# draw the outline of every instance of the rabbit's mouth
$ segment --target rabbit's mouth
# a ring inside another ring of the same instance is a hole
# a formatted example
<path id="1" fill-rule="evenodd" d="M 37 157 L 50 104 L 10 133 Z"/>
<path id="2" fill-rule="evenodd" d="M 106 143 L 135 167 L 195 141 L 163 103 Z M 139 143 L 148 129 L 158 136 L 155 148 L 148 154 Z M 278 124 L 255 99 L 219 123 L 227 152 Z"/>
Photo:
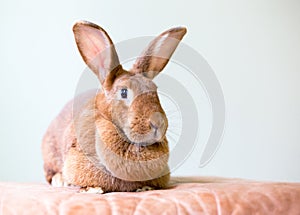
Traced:
<path id="1" fill-rule="evenodd" d="M 163 141 L 165 137 L 166 132 L 166 128 L 161 129 L 153 128 L 147 133 L 145 134 L 141 134 L 137 132 L 135 132 L 130 128 L 128 128 L 122 129 L 117 126 L 116 125 L 119 134 L 125 141 L 138 146 L 144 146 L 144 147 L 152 145 L 156 143 L 159 143 Z"/>
<path id="2" fill-rule="evenodd" d="M 130 138 L 128 138 L 132 144 L 134 144 L 138 146 L 149 146 L 162 141 L 164 139 L 165 135 L 165 134 L 160 131 L 152 131 L 152 130 L 147 134 L 141 134 L 133 132 L 130 133 Z"/>

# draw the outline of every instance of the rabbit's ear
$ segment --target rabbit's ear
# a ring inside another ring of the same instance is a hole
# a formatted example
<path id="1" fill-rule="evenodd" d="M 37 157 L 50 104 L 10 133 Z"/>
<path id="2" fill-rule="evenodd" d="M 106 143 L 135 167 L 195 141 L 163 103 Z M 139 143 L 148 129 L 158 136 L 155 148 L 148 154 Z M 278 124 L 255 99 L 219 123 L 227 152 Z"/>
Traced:
<path id="1" fill-rule="evenodd" d="M 174 51 L 181 40 L 186 33 L 186 28 L 182 27 L 176 27 L 178 28 L 173 28 L 166 31 L 161 34 L 151 41 L 147 48 L 143 51 L 140 57 L 138 57 L 133 67 L 132 72 L 136 73 L 140 73 L 144 74 L 148 78 L 152 79 L 160 72 L 161 72 L 168 62 Z"/>
<path id="2" fill-rule="evenodd" d="M 112 41 L 104 29 L 97 25 L 86 21 L 82 21 L 76 23 L 73 27 L 74 36 L 80 53 L 82 57 L 85 62 L 89 67 L 97 76 L 102 84 L 106 81 L 107 77 L 114 77 L 114 75 L 109 75 L 115 68 L 119 66 L 119 61 L 118 56 L 115 49 Z"/>

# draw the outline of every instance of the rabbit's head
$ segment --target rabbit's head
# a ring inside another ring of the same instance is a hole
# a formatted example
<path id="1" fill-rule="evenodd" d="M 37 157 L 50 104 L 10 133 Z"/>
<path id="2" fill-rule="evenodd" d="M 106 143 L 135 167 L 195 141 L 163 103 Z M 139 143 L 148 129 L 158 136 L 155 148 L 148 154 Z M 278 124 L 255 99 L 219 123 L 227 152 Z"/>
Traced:
<path id="1" fill-rule="evenodd" d="M 109 111 L 102 110 L 106 117 L 110 119 L 131 143 L 142 145 L 150 145 L 161 140 L 164 138 L 168 124 L 166 116 L 161 106 L 157 93 L 157 88 L 152 79 L 164 68 L 179 42 L 186 32 L 186 28 L 173 28 L 163 33 L 153 40 L 137 60 L 132 69 L 128 71 L 124 70 L 119 63 L 119 60 L 111 39 L 103 29 L 95 24 L 83 21 L 76 23 L 73 28 L 77 44 L 80 52 L 85 62 L 97 76 L 101 83 Z"/>
<path id="2" fill-rule="evenodd" d="M 96 104 L 99 114 L 108 121 L 112 122 L 113 126 L 124 139 L 129 143 L 134 146 L 150 148 L 155 151 L 162 151 L 156 155 L 168 153 L 168 149 L 154 147 L 155 143 L 163 143 L 167 145 L 166 137 L 165 136 L 168 124 L 167 118 L 164 111 L 161 106 L 157 92 L 157 87 L 152 80 L 157 75 L 163 70 L 180 41 L 186 33 L 186 29 L 181 27 L 171 29 L 164 32 L 153 40 L 137 59 L 132 69 L 128 71 L 124 70 L 120 64 L 119 59 L 112 41 L 104 29 L 94 24 L 84 21 L 75 24 L 73 28 L 77 45 L 84 60 L 89 67 L 97 76 L 102 86 L 102 91 L 97 95 Z M 115 135 L 110 134 L 110 139 Z M 119 145 L 116 150 L 121 150 Z M 110 150 L 112 150 L 113 146 L 109 146 Z M 154 153 L 150 156 L 155 157 Z M 140 153 L 139 158 L 143 156 Z M 122 152 L 115 152 L 119 154 Z"/>

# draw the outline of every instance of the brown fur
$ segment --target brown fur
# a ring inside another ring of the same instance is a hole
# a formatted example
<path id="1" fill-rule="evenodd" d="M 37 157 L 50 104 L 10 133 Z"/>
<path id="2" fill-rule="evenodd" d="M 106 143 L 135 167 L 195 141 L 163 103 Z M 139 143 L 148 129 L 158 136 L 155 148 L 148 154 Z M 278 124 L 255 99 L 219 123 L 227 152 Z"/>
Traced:
<path id="1" fill-rule="evenodd" d="M 161 189 L 167 185 L 170 175 L 167 163 L 169 155 L 168 143 L 165 135 L 168 123 L 164 112 L 160 104 L 155 84 L 148 78 L 152 75 L 143 75 L 148 72 L 152 74 L 152 71 L 143 71 L 139 72 L 135 69 L 128 71 L 124 70 L 118 62 L 118 58 L 113 47 L 109 47 L 109 51 L 104 50 L 105 55 L 97 55 L 97 51 L 101 52 L 103 48 L 113 44 L 104 29 L 91 23 L 81 22 L 74 25 L 74 31 L 77 44 L 84 60 L 97 76 L 102 84 L 102 92 L 89 92 L 78 97 L 68 103 L 57 117 L 50 125 L 43 139 L 42 147 L 45 176 L 49 183 L 55 174 L 61 173 L 65 183 L 86 187 L 101 187 L 105 192 L 114 191 L 133 191 L 144 186 L 148 186 Z M 122 88 L 129 89 L 132 99 L 122 99 L 118 97 Z M 140 57 L 136 65 L 152 65 L 152 58 L 146 58 Z M 163 48 L 152 42 L 148 50 L 154 50 L 161 49 L 166 52 Z M 164 61 L 154 67 L 160 72 L 168 61 Z M 90 34 L 92 38 L 98 37 L 96 42 L 90 41 L 85 36 Z M 176 46 L 169 50 L 171 56 Z M 184 28 L 181 33 L 181 39 L 185 32 Z"/>

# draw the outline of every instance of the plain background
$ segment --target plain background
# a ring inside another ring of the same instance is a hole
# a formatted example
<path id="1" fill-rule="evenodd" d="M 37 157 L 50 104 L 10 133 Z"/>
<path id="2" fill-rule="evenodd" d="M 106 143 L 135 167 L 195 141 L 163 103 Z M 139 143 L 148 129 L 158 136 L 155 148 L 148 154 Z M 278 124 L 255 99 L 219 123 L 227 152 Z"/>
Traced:
<path id="1" fill-rule="evenodd" d="M 174 174 L 181 175 L 207 175 L 248 178 L 262 180 L 300 181 L 300 20 L 300 4 L 298 0 L 262 0 L 244 1 L 239 0 L 215 1 L 140 1 L 136 0 L 122 1 L 70 1 L 6 0 L 0 2 L 0 126 L 0 181 L 44 181 L 40 148 L 41 140 L 46 129 L 52 119 L 66 102 L 73 96 L 76 85 L 85 65 L 81 59 L 75 45 L 71 28 L 75 21 L 83 19 L 92 21 L 104 27 L 116 42 L 139 36 L 155 35 L 173 26 L 182 25 L 188 27 L 188 33 L 183 41 L 198 51 L 207 61 L 215 72 L 222 86 L 226 103 L 226 129 L 222 145 L 211 162 L 203 168 L 199 168 L 199 151 L 195 150 L 190 157 Z"/>

